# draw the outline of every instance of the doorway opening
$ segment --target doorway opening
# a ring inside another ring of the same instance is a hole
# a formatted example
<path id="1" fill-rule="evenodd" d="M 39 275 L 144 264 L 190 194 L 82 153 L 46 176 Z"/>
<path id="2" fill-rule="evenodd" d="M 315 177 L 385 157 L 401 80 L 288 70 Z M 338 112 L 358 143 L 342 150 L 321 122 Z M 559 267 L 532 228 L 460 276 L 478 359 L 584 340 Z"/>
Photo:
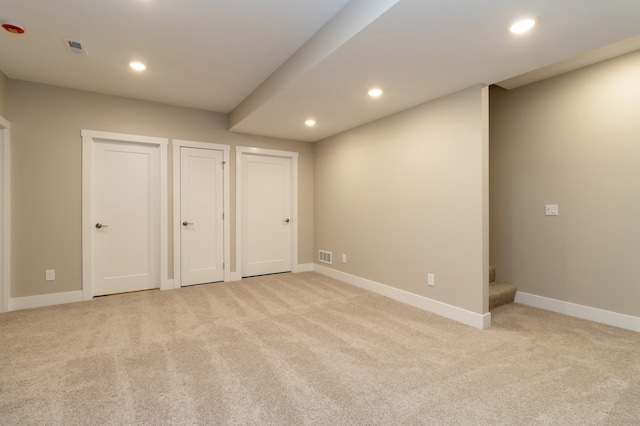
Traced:
<path id="1" fill-rule="evenodd" d="M 154 288 L 167 289 L 167 178 L 166 155 L 168 139 L 162 138 L 86 130 L 82 130 L 83 156 L 82 164 L 83 172 L 82 180 L 83 300 L 89 300 L 97 295 L 126 292 Z"/>

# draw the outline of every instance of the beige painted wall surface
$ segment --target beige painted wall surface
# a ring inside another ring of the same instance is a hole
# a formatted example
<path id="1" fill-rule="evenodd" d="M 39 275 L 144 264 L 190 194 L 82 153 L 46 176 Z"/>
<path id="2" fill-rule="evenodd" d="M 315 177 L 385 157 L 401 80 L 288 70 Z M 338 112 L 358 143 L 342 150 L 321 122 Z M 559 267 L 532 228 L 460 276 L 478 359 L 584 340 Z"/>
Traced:
<path id="1" fill-rule="evenodd" d="M 235 160 L 234 147 L 238 145 L 299 152 L 299 263 L 313 262 L 313 146 L 308 143 L 227 133 L 227 116 L 222 114 L 14 80 L 8 79 L 8 118 L 12 124 L 12 298 L 59 292 L 80 290 L 82 273 L 81 254 L 81 129 L 182 139 L 231 145 L 231 251 L 232 261 L 231 270 L 235 272 Z M 170 237 L 169 256 L 170 279 L 172 276 L 172 201 L 170 197 L 169 202 Z M 56 269 L 56 282 L 44 282 L 44 269 Z M 171 149 L 169 149 L 169 188 L 171 193 Z"/>
<path id="2" fill-rule="evenodd" d="M 524 292 L 635 316 L 640 315 L 640 52 L 625 56 L 508 92 L 501 89 L 491 90 L 490 152 L 491 176 L 491 262 L 497 266 L 499 280 L 512 283 Z M 559 217 L 545 217 L 545 204 L 559 204 Z"/>
<path id="3" fill-rule="evenodd" d="M 7 86 L 8 80 L 4 73 L 0 72 L 0 116 L 7 118 L 6 98 L 7 96 Z"/>
<path id="4" fill-rule="evenodd" d="M 488 250 L 486 203 L 488 149 L 486 135 L 487 90 L 478 87 L 466 90 L 352 130 L 315 144 L 315 248 L 333 252 L 332 268 L 478 313 L 486 312 L 487 273 L 483 256 Z M 435 287 L 427 287 L 427 273 L 435 274 Z M 342 253 L 347 255 L 347 264 L 341 263 Z"/>

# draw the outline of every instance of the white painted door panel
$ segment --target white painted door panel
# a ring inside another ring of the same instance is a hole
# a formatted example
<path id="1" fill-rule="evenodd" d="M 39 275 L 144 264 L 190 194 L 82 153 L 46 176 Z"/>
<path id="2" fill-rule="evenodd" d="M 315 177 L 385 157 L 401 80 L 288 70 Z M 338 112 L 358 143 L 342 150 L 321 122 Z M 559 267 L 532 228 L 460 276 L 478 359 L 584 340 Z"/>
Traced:
<path id="1" fill-rule="evenodd" d="M 224 259 L 223 244 L 223 155 L 222 151 L 181 147 L 181 281 L 183 286 L 189 285 L 222 281 L 224 277 L 223 263 Z"/>
<path id="2" fill-rule="evenodd" d="M 291 271 L 291 214 L 292 210 L 291 187 L 292 162 L 289 158 L 274 157 L 248 154 L 243 156 L 242 174 L 243 216 L 242 248 L 243 252 L 243 277 Z"/>
<path id="3" fill-rule="evenodd" d="M 93 222 L 93 295 L 110 294 L 156 288 L 160 286 L 160 216 L 159 212 L 160 196 L 159 150 L 157 146 L 117 143 L 101 142 L 94 145 L 92 214 Z"/>

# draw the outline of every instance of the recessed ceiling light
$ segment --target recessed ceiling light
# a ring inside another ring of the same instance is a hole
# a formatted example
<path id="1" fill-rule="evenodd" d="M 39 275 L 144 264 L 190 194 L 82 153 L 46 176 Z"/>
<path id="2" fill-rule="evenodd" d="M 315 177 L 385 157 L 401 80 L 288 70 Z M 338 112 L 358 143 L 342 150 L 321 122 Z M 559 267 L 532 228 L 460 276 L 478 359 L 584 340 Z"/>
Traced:
<path id="1" fill-rule="evenodd" d="M 305 123 L 308 127 L 312 127 L 315 126 L 316 122 L 316 121 L 312 119 L 309 119 L 305 121 Z"/>
<path id="2" fill-rule="evenodd" d="M 378 88 L 374 88 L 368 91 L 369 96 L 374 97 L 379 97 L 384 92 L 380 89 Z"/>
<path id="3" fill-rule="evenodd" d="M 146 65 L 140 62 L 134 61 L 129 64 L 131 68 L 137 71 L 142 71 L 146 69 Z"/>
<path id="4" fill-rule="evenodd" d="M 530 18 L 525 18 L 527 19 L 522 19 L 518 21 L 511 25 L 509 29 L 511 33 L 519 34 L 524 33 L 528 31 L 535 26 L 536 22 L 534 19 Z"/>

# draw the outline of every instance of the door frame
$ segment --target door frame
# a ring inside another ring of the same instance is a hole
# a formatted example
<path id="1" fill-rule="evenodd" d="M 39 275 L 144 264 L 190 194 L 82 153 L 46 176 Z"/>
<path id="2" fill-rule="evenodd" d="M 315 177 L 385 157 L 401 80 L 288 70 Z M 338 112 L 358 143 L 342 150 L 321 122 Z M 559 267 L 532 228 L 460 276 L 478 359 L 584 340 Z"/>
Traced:
<path id="1" fill-rule="evenodd" d="M 254 155 L 287 158 L 291 160 L 291 189 L 292 211 L 291 253 L 291 262 L 292 272 L 298 272 L 298 162 L 299 152 L 275 150 L 251 147 L 236 146 L 236 209 L 235 213 L 236 227 L 236 233 L 235 237 L 236 247 L 236 274 L 240 280 L 243 276 L 242 265 L 242 231 L 243 227 L 242 218 L 242 202 L 243 198 L 242 171 L 243 155 L 249 154 Z"/>
<path id="2" fill-rule="evenodd" d="M 0 115 L 0 165 L 1 169 L 0 176 L 0 278 L 0 313 L 9 312 L 10 294 L 10 122 Z"/>
<path id="3" fill-rule="evenodd" d="M 92 183 L 94 144 L 100 142 L 115 142 L 133 144 L 145 144 L 157 146 L 159 150 L 160 188 L 160 204 L 159 208 L 160 218 L 160 289 L 165 290 L 170 288 L 168 281 L 168 228 L 167 215 L 168 211 L 167 192 L 167 151 L 168 139 L 164 138 L 116 133 L 81 129 L 82 141 L 82 282 L 83 300 L 91 300 L 93 296 L 93 273 L 92 256 L 93 240 L 92 207 Z"/>
<path id="4" fill-rule="evenodd" d="M 176 139 L 172 139 L 173 175 L 173 259 L 173 287 L 178 288 L 182 287 L 181 272 L 181 236 L 180 213 L 181 191 L 181 156 L 180 152 L 182 147 L 221 151 L 223 152 L 223 237 L 224 263 L 223 272 L 224 282 L 232 281 L 230 270 L 230 255 L 231 251 L 230 244 L 230 173 L 229 169 L 230 145 Z"/>

